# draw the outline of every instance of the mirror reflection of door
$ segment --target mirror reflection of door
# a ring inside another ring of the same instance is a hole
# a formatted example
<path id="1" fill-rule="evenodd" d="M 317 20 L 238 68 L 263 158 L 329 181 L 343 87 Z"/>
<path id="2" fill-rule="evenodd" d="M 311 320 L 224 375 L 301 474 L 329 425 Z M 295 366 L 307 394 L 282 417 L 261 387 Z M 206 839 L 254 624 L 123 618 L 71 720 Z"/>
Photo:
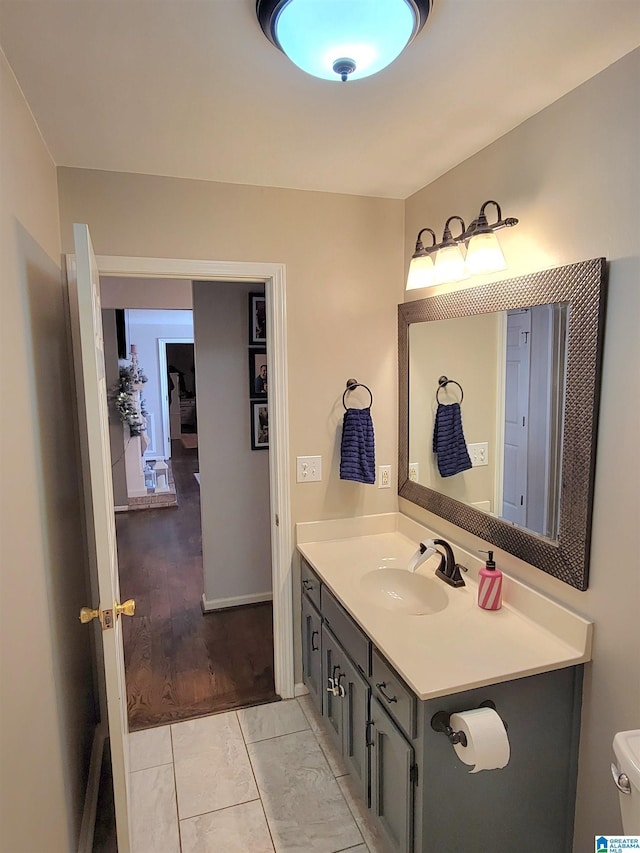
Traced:
<path id="1" fill-rule="evenodd" d="M 503 498 L 502 517 L 521 526 L 526 526 L 527 508 L 524 501 L 527 494 L 527 450 L 529 415 L 530 344 L 531 330 L 531 313 L 529 309 L 507 311 L 505 390 L 505 424 Z"/>
<path id="2" fill-rule="evenodd" d="M 553 539 L 557 536 L 559 509 L 559 478 L 561 453 L 562 417 L 564 406 L 568 309 L 567 304 L 557 303 L 507 312 L 505 404 L 504 469 L 502 518 Z"/>

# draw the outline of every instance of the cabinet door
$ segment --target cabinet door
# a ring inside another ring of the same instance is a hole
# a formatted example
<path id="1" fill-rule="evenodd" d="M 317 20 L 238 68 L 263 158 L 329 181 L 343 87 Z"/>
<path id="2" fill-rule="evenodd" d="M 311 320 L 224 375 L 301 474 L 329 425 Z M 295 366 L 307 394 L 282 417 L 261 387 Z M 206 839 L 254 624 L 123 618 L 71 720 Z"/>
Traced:
<path id="1" fill-rule="evenodd" d="M 401 733 L 399 729 L 383 709 L 378 700 L 372 697 L 371 702 L 370 728 L 371 796 L 371 808 L 383 827 L 394 850 L 398 853 L 413 853 L 414 795 L 414 750 Z"/>
<path id="2" fill-rule="evenodd" d="M 329 731 L 337 749 L 342 753 L 343 732 L 343 710 L 344 700 L 338 693 L 334 696 L 333 685 L 338 683 L 340 676 L 344 671 L 345 654 L 335 638 L 323 623 L 322 630 L 322 677 L 324 697 L 323 702 L 323 715 L 327 722 Z"/>
<path id="3" fill-rule="evenodd" d="M 340 684 L 344 688 L 343 709 L 343 744 L 342 751 L 344 761 L 352 776 L 359 782 L 365 804 L 369 805 L 369 750 L 367 746 L 367 725 L 369 706 L 370 687 L 345 655 L 342 661 L 341 667 Z"/>
<path id="4" fill-rule="evenodd" d="M 324 688 L 322 676 L 321 627 L 321 617 L 307 597 L 303 595 L 302 600 L 302 621 L 303 680 L 309 691 L 311 698 L 319 712 L 322 713 Z"/>

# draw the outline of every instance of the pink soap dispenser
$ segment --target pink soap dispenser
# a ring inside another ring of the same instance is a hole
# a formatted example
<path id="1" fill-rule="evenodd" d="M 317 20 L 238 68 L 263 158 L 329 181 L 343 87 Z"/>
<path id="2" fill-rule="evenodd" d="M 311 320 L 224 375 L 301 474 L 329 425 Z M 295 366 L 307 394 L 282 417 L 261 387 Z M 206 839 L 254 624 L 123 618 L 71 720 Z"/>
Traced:
<path id="1" fill-rule="evenodd" d="M 488 610 L 499 610 L 502 605 L 502 580 L 503 576 L 501 571 L 497 569 L 493 557 L 493 551 L 480 551 L 489 555 L 484 566 L 479 572 L 478 593 L 478 606 L 483 609 Z"/>

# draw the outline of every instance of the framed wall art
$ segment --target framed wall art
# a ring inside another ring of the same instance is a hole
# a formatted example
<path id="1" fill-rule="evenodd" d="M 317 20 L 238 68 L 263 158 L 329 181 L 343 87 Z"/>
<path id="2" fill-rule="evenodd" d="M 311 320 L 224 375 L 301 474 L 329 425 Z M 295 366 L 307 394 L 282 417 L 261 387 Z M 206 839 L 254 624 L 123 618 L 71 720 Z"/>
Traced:
<path id="1" fill-rule="evenodd" d="M 251 407 L 251 444 L 252 450 L 265 449 L 269 448 L 268 406 L 266 402 L 252 402 Z"/>

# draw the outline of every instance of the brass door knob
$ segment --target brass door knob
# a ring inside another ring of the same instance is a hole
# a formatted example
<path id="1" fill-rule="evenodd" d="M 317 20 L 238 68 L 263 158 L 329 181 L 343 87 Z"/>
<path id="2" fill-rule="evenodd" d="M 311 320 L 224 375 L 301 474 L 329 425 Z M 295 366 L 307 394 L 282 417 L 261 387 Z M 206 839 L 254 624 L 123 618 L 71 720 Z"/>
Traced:
<path id="1" fill-rule="evenodd" d="M 130 617 L 134 616 L 135 612 L 136 603 L 134 599 L 129 599 L 121 604 L 115 604 L 116 615 L 125 615 Z"/>
<path id="2" fill-rule="evenodd" d="M 95 618 L 99 618 L 100 613 L 99 609 L 94 609 L 87 607 L 82 607 L 79 616 L 80 621 L 84 624 L 90 622 Z"/>

